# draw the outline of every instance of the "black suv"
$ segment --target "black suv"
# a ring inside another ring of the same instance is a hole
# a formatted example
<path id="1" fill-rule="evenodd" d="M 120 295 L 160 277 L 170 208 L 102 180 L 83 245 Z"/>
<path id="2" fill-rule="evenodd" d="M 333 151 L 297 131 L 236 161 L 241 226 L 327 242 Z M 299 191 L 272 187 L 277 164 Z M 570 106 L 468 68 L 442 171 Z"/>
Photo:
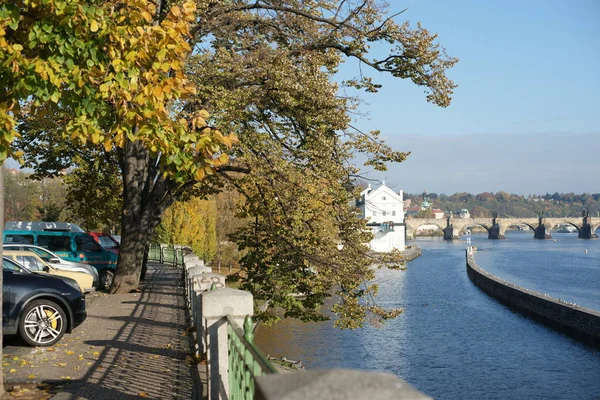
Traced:
<path id="1" fill-rule="evenodd" d="M 76 282 L 66 277 L 59 278 L 32 272 L 10 259 L 3 257 L 3 335 L 10 335 L 19 334 L 26 343 L 32 346 L 51 346 L 60 340 L 65 333 L 69 333 L 86 319 L 85 298 Z"/>

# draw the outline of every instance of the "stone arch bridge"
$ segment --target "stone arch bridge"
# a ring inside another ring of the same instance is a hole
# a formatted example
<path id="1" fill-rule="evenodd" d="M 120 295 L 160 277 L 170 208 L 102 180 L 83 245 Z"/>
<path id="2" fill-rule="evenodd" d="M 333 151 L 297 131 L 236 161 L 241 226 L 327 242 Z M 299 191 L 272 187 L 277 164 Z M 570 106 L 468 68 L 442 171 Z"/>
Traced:
<path id="1" fill-rule="evenodd" d="M 501 218 L 497 217 L 491 218 L 458 218 L 448 217 L 445 219 L 421 219 L 413 218 L 405 219 L 406 231 L 406 239 L 414 239 L 416 230 L 423 225 L 434 225 L 440 228 L 444 233 L 444 239 L 448 240 L 457 239 L 466 231 L 467 227 L 476 226 L 481 226 L 487 230 L 489 239 L 504 239 L 506 230 L 511 226 L 518 225 L 526 225 L 532 229 L 534 233 L 534 238 L 541 239 L 546 239 L 551 238 L 551 231 L 560 225 L 570 225 L 577 229 L 579 238 L 597 238 L 595 232 L 600 226 L 600 218 L 593 220 L 588 214 L 581 217 L 548 218 L 544 217 L 532 218 L 511 218 L 513 217 Z"/>

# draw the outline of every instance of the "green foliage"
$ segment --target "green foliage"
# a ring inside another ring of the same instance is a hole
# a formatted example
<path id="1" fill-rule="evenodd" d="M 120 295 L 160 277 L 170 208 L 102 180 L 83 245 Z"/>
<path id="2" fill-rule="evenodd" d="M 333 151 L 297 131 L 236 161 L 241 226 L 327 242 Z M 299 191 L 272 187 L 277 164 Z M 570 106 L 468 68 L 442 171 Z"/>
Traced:
<path id="1" fill-rule="evenodd" d="M 37 209 L 40 215 L 40 220 L 46 222 L 50 222 L 61 221 L 61 215 L 64 208 L 59 206 L 52 202 L 50 202 L 40 207 L 38 205 Z"/>
<path id="2" fill-rule="evenodd" d="M 106 231 L 119 232 L 121 210 L 122 206 L 122 183 L 119 166 L 114 154 L 105 154 L 98 152 L 95 157 L 89 156 L 85 158 L 77 155 L 74 160 L 78 166 L 68 173 L 64 179 L 67 186 L 67 206 L 72 215 L 72 219 L 85 229 L 89 231 Z"/>

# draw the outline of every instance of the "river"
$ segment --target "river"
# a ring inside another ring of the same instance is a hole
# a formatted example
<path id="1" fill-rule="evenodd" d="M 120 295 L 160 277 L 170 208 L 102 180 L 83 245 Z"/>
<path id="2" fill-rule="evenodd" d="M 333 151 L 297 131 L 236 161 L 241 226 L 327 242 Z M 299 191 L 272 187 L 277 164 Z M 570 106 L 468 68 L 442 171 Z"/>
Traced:
<path id="1" fill-rule="evenodd" d="M 302 361 L 307 368 L 348 368 L 385 371 L 397 375 L 428 395 L 440 399 L 600 399 L 600 352 L 510 310 L 475 287 L 467 277 L 465 266 L 465 241 L 444 241 L 440 239 L 418 239 L 408 243 L 419 245 L 423 250 L 422 256 L 409 263 L 407 271 L 378 270 L 376 280 L 380 286 L 379 305 L 404 308 L 404 313 L 381 328 L 368 327 L 351 331 L 336 330 L 330 323 L 302 323 L 288 319 L 271 327 L 260 326 L 255 340 L 266 353 Z M 600 240 L 577 239 L 577 235 L 553 233 L 554 240 L 535 240 L 531 231 L 508 231 L 506 240 L 488 240 L 485 235 L 472 234 L 472 244 L 477 245 L 476 261 L 480 266 L 509 281 L 584 306 L 600 309 Z"/>

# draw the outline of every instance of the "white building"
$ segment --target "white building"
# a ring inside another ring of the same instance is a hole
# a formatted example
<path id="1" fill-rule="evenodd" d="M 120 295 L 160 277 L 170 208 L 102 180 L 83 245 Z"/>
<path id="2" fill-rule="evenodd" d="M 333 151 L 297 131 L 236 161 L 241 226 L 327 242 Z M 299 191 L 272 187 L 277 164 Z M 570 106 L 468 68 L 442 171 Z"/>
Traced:
<path id="1" fill-rule="evenodd" d="M 401 251 L 405 251 L 405 231 L 403 203 L 403 191 L 397 193 L 385 186 L 385 182 L 375 190 L 370 186 L 361 193 L 361 197 L 357 203 L 361 213 L 361 217 L 367 219 L 367 227 L 372 230 L 374 237 L 370 244 L 371 250 L 378 252 L 388 252 L 395 248 Z"/>

